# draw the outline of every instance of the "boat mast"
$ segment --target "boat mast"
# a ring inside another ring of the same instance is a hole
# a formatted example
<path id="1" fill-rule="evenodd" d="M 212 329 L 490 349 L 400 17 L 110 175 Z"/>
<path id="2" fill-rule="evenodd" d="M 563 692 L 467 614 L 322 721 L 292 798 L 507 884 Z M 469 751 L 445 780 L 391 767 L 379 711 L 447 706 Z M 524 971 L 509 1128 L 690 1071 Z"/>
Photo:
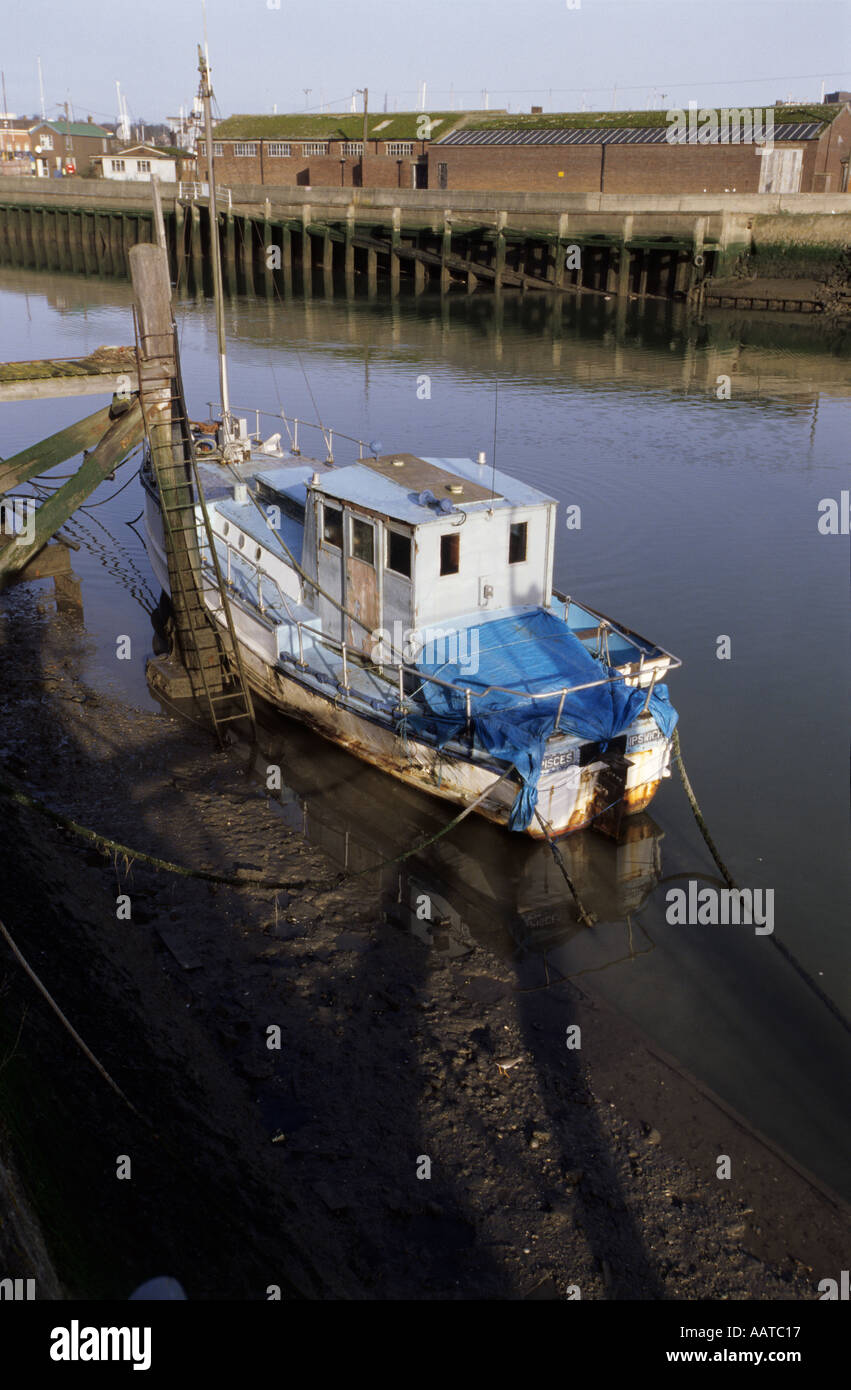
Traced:
<path id="1" fill-rule="evenodd" d="M 214 292 L 219 360 L 219 374 L 225 444 L 231 441 L 233 434 L 227 367 L 221 259 L 216 202 L 211 105 L 212 93 L 209 65 L 205 52 L 199 44 L 199 69 L 201 76 L 201 96 L 204 114 L 209 194 L 210 240 L 213 269 Z"/>

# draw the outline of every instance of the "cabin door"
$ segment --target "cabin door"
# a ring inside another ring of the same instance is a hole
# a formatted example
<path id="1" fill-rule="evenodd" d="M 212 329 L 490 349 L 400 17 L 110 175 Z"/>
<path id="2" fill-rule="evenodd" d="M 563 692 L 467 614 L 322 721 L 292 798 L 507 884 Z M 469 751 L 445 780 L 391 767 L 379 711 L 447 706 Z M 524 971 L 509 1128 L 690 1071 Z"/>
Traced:
<path id="1" fill-rule="evenodd" d="M 373 521 L 350 514 L 348 518 L 349 530 L 346 564 L 346 590 L 345 607 L 358 621 L 347 620 L 347 642 L 358 652 L 370 658 L 376 640 L 374 634 L 380 625 L 380 609 L 378 585 L 378 544 L 377 527 Z"/>

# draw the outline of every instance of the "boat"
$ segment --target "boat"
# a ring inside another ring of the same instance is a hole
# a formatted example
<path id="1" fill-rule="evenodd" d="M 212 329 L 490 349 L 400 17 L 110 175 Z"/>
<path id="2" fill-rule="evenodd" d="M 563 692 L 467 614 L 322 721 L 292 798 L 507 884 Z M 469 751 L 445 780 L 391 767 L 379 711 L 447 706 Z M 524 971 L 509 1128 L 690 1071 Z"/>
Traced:
<path id="1" fill-rule="evenodd" d="M 304 422 L 276 416 L 270 434 L 261 429 L 261 412 L 230 406 L 218 240 L 211 237 L 219 344 L 220 410 L 204 422 L 190 422 L 203 602 L 225 645 L 236 642 L 243 676 L 252 693 L 388 774 L 511 830 L 550 840 L 592 825 L 617 837 L 623 816 L 645 811 L 669 770 L 675 715 L 665 679 L 681 663 L 671 653 L 552 585 L 558 521 L 556 499 L 488 463 L 484 452 L 475 459 L 388 451 L 319 425 L 322 444 L 315 457 L 303 454 Z M 168 595 L 169 571 L 161 501 L 150 449 L 142 465 L 147 549 L 154 572 Z M 208 150 L 213 150 L 209 69 L 200 55 Z M 216 227 L 214 174 L 210 179 L 211 225 Z"/>

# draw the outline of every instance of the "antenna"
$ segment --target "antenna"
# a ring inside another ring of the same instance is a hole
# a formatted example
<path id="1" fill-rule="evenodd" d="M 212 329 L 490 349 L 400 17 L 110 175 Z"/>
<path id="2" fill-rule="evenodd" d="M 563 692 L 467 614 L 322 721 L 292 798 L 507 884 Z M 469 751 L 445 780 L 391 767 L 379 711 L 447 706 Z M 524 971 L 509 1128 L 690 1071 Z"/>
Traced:
<path id="1" fill-rule="evenodd" d="M 42 67 L 40 55 L 37 59 L 41 110 L 42 120 L 46 121 L 46 111 L 44 89 Z"/>

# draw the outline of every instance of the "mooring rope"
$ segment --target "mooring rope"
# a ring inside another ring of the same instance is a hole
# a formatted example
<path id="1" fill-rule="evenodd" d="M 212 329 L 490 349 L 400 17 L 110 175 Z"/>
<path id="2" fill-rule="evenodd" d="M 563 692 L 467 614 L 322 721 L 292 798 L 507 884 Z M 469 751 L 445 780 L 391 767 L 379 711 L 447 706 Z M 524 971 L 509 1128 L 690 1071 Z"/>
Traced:
<path id="1" fill-rule="evenodd" d="M 672 751 L 678 766 L 683 786 L 699 828 L 714 860 L 730 889 L 736 892 L 740 891 L 712 839 L 686 771 L 680 747 L 679 730 L 675 729 L 672 742 Z M 851 1034 L 851 1022 L 783 942 L 772 932 L 769 939 L 788 963 L 815 994 L 845 1030 Z"/>
<path id="2" fill-rule="evenodd" d="M 585 908 L 569 874 L 561 851 L 550 834 L 546 824 L 536 808 L 535 815 L 546 839 L 556 864 L 563 876 L 574 899 L 581 922 L 588 927 L 592 927 L 596 920 Z"/>
<path id="3" fill-rule="evenodd" d="M 0 919 L 0 934 L 5 939 L 17 961 L 45 999 L 82 1052 L 105 1080 L 110 1087 L 138 1118 L 144 1118 L 101 1064 L 75 1029 L 39 977 L 22 954 L 4 923 Z"/>
<path id="4" fill-rule="evenodd" d="M 137 860 L 173 874 L 243 889 L 266 889 L 274 891 L 284 891 L 302 886 L 303 881 L 280 882 L 247 876 L 236 877 L 181 865 L 130 847 L 93 830 L 54 810 L 38 799 L 0 780 L 0 794 L 21 805 L 39 812 L 57 826 L 93 843 L 97 849 L 123 855 L 130 862 Z"/>
<path id="5" fill-rule="evenodd" d="M 203 880 L 241 889 L 284 891 L 303 887 L 303 880 L 283 882 L 245 875 L 239 878 L 182 865 L 125 845 L 54 810 L 41 800 L 0 780 L 0 795 L 29 809 L 36 810 L 58 827 L 89 841 L 104 854 L 109 851 L 122 856 L 130 863 L 137 861 L 179 876 Z M 479 796 L 437 832 L 399 855 L 376 862 L 359 871 L 344 871 L 327 883 L 315 885 L 321 891 L 326 891 L 346 881 L 403 861 L 435 843 L 462 822 L 514 769 L 513 763 L 505 772 L 486 787 Z"/>

